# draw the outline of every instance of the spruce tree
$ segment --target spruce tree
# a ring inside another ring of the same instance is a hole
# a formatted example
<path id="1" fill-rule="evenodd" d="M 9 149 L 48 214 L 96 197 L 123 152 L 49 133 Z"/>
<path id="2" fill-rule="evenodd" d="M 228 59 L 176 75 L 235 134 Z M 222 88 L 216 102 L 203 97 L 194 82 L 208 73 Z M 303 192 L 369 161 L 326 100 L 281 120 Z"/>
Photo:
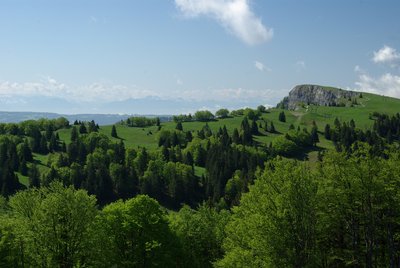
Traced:
<path id="1" fill-rule="evenodd" d="M 73 128 L 72 126 L 71 135 L 71 142 L 76 141 L 77 141 L 77 140 L 79 136 L 77 128 L 74 126 Z"/>
<path id="2" fill-rule="evenodd" d="M 279 118 L 278 116 L 279 121 L 284 122 L 286 122 L 286 117 L 284 112 L 283 111 L 279 113 Z"/>
<path id="3" fill-rule="evenodd" d="M 327 140 L 330 140 L 331 138 L 331 129 L 329 124 L 326 124 L 325 128 L 324 135 Z"/>
<path id="4" fill-rule="evenodd" d="M 81 134 L 86 134 L 87 133 L 87 129 L 83 121 L 80 125 L 79 132 Z"/>
<path id="5" fill-rule="evenodd" d="M 183 127 L 181 122 L 178 122 L 176 126 L 176 130 L 183 131 Z"/>
<path id="6" fill-rule="evenodd" d="M 118 138 L 118 136 L 115 125 L 113 125 L 112 128 L 111 132 L 111 136 L 115 138 Z"/>
<path id="7" fill-rule="evenodd" d="M 271 133 L 275 133 L 276 132 L 273 122 L 271 122 L 270 127 L 270 131 Z"/>
<path id="8" fill-rule="evenodd" d="M 28 173 L 29 177 L 29 186 L 30 188 L 34 187 L 39 188 L 40 186 L 40 174 L 39 170 L 35 164 L 33 164 L 30 169 Z"/>

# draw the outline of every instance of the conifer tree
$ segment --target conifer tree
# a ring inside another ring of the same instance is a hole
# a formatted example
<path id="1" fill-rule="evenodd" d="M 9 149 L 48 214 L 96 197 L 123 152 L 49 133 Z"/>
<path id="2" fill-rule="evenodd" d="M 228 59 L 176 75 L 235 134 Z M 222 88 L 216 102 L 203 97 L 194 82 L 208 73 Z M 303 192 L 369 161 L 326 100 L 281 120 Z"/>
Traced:
<path id="1" fill-rule="evenodd" d="M 176 124 L 176 128 L 174 129 L 181 131 L 183 131 L 183 127 L 181 122 L 179 122 Z"/>
<path id="2" fill-rule="evenodd" d="M 86 134 L 87 133 L 87 129 L 84 122 L 83 121 L 80 125 L 79 132 L 81 134 Z"/>
<path id="3" fill-rule="evenodd" d="M 35 164 L 33 164 L 29 170 L 28 174 L 29 176 L 29 186 L 30 188 L 34 187 L 39 188 L 40 186 L 40 174 L 39 170 Z"/>
<path id="4" fill-rule="evenodd" d="M 271 133 L 275 133 L 276 132 L 273 122 L 271 122 L 270 127 L 270 131 Z"/>
<path id="5" fill-rule="evenodd" d="M 78 131 L 76 126 L 72 127 L 71 134 L 71 142 L 77 141 L 77 140 L 79 137 Z"/>
<path id="6" fill-rule="evenodd" d="M 283 111 L 279 113 L 279 118 L 278 116 L 279 121 L 284 122 L 286 122 L 286 117 L 284 112 Z"/>
<path id="7" fill-rule="evenodd" d="M 119 138 L 118 137 L 117 131 L 115 125 L 113 125 L 112 128 L 111 132 L 111 136 L 115 138 Z"/>

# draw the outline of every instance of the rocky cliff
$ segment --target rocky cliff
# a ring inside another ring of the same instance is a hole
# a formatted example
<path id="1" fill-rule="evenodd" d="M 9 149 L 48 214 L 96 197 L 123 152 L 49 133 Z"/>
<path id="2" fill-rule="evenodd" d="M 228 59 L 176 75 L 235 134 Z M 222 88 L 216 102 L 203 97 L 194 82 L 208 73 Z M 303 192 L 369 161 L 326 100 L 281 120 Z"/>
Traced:
<path id="1" fill-rule="evenodd" d="M 309 104 L 324 106 L 343 106 L 350 102 L 352 98 L 359 96 L 360 93 L 340 89 L 331 87 L 327 87 L 316 85 L 298 85 L 293 88 L 290 92 L 288 97 L 285 97 L 283 101 L 279 105 L 283 108 L 293 110 L 302 105 L 311 105 Z"/>

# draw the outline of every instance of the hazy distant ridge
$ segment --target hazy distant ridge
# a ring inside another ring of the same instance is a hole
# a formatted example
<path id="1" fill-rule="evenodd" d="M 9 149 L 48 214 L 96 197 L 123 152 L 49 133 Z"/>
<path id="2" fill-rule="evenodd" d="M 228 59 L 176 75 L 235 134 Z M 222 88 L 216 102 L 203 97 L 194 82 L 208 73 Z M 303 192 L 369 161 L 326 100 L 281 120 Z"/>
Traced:
<path id="1" fill-rule="evenodd" d="M 93 120 L 100 125 L 106 125 L 113 124 L 121 120 L 124 120 L 133 115 L 123 114 L 124 115 L 114 114 L 82 114 L 68 115 L 55 113 L 25 112 L 8 112 L 0 111 L 0 123 L 16 123 L 27 120 L 36 120 L 42 118 L 52 119 L 56 118 L 63 117 L 67 118 L 71 123 L 76 120 L 85 121 L 89 121 Z M 167 115 L 159 116 L 162 121 L 168 120 L 171 116 Z M 143 115 L 149 117 L 154 117 L 157 115 Z"/>

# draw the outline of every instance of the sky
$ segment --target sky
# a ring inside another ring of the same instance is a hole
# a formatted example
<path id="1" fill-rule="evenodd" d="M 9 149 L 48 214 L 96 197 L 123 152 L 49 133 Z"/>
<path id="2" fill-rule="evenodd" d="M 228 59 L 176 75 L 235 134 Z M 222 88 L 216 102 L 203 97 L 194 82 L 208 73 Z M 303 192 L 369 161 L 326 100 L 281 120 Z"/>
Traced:
<path id="1" fill-rule="evenodd" d="M 400 98 L 400 1 L 394 0 L 167 0 L 1 0 L 0 5 L 0 111 L 26 111 L 72 113 L 174 114 L 191 112 L 201 109 L 215 110 L 222 107 L 233 109 L 262 105 L 275 105 L 297 84 L 316 84 L 334 86 L 351 90 L 365 91 Z"/>

